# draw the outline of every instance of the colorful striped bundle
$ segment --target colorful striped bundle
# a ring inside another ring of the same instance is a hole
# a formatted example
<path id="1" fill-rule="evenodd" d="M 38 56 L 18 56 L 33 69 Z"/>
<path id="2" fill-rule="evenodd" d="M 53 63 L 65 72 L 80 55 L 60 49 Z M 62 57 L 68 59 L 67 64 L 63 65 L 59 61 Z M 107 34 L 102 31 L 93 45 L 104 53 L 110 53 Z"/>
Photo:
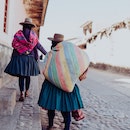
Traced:
<path id="1" fill-rule="evenodd" d="M 43 73 L 46 79 L 47 79 L 56 86 L 67 92 L 72 92 L 75 84 L 77 81 L 79 77 L 88 67 L 90 62 L 89 63 L 89 59 L 87 53 L 85 52 L 77 46 L 72 43 L 64 41 L 64 42 L 58 44 L 45 56 L 44 63 L 45 64 L 44 68 Z"/>

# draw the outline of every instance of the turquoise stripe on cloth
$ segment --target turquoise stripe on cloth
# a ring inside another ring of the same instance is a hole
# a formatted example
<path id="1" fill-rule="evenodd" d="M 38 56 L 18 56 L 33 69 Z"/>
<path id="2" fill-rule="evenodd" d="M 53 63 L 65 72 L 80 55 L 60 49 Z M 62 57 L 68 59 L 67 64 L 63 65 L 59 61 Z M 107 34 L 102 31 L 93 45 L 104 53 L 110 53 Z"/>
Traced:
<path id="1" fill-rule="evenodd" d="M 54 75 L 53 76 L 53 80 L 55 83 L 56 84 L 60 84 L 59 81 L 57 70 L 56 62 L 55 60 L 52 68 L 52 72 Z"/>
<path id="2" fill-rule="evenodd" d="M 78 76 L 80 72 L 79 65 L 78 61 L 76 57 L 74 45 L 72 43 L 66 42 L 68 43 L 64 42 L 62 44 L 64 49 L 64 53 L 66 58 L 66 60 L 68 67 L 71 77 L 71 81 L 75 81 L 73 80 L 77 79 Z M 69 59 L 70 60 L 67 59 L 68 57 Z"/>
<path id="3" fill-rule="evenodd" d="M 72 92 L 73 89 L 75 84 L 79 78 L 80 75 L 88 68 L 89 64 L 89 60 L 87 54 L 82 50 L 78 47 L 72 43 L 68 42 L 62 42 L 58 44 L 48 53 L 53 55 L 49 55 L 48 62 L 46 62 L 47 67 L 43 72 L 46 79 L 47 79 L 56 86 L 60 88 L 65 91 L 70 92 Z"/>
<path id="4" fill-rule="evenodd" d="M 52 57 L 53 61 L 52 59 L 50 63 L 51 65 L 50 67 L 49 65 L 48 74 L 50 78 L 51 78 L 54 83 L 55 84 L 59 86 L 60 87 L 59 85 L 60 83 L 58 75 L 57 71 L 58 72 L 57 68 L 58 69 L 56 65 L 56 60 L 53 60 L 57 58 L 55 58 L 56 56 L 56 52 L 54 51 L 52 51 Z"/>

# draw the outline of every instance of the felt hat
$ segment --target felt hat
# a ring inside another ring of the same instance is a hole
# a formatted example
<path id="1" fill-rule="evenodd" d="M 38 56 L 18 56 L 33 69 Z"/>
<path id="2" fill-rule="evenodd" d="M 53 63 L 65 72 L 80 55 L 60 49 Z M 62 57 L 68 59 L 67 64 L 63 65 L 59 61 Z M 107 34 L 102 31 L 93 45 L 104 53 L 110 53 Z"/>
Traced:
<path id="1" fill-rule="evenodd" d="M 62 42 L 64 39 L 64 35 L 60 34 L 56 34 L 58 33 L 54 34 L 53 39 L 52 37 L 48 37 L 49 40 L 58 42 Z"/>
<path id="2" fill-rule="evenodd" d="M 32 19 L 30 18 L 25 18 L 25 21 L 24 22 L 20 22 L 19 24 L 24 25 L 32 25 L 30 26 L 35 27 L 35 24 L 32 23 Z"/>

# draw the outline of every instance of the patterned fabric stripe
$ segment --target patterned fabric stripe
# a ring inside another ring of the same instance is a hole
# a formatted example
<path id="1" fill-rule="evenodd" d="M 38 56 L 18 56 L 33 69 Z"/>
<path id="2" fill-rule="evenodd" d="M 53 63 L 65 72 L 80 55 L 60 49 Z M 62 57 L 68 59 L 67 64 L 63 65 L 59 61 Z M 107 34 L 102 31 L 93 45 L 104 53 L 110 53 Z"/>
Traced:
<path id="1" fill-rule="evenodd" d="M 32 51 L 32 50 L 36 45 L 38 43 L 38 39 L 36 35 L 33 31 L 30 31 L 30 41 L 32 42 L 28 42 L 24 36 L 22 31 L 20 29 L 14 36 L 14 38 L 12 42 L 12 47 L 14 48 L 21 54 L 28 50 L 31 51 Z"/>
<path id="2" fill-rule="evenodd" d="M 23 41 L 24 43 L 25 39 L 26 38 L 24 38 L 22 33 L 21 32 L 19 33 L 13 37 L 18 39 L 18 41 L 24 40 Z"/>
<path id="3" fill-rule="evenodd" d="M 64 51 L 65 57 L 69 57 L 70 60 L 68 60 L 66 59 L 67 64 L 69 69 L 69 72 L 71 76 L 71 80 L 74 81 L 75 79 L 75 77 L 76 79 L 79 74 L 79 70 L 78 61 L 76 57 L 75 59 L 76 55 L 74 52 L 74 47 L 72 43 L 63 43 L 64 49 Z"/>
<path id="4" fill-rule="evenodd" d="M 54 83 L 58 86 L 62 86 L 61 85 L 58 74 L 58 68 L 59 70 L 58 65 L 60 64 L 59 60 L 59 56 L 55 51 L 51 53 L 54 53 L 52 54 L 54 58 L 52 58 L 57 60 L 54 60 L 52 67 L 52 73 L 54 73 L 55 74 L 53 78 Z"/>
<path id="5" fill-rule="evenodd" d="M 78 66 L 80 70 L 78 71 L 80 71 L 79 74 L 81 75 L 83 73 L 84 67 L 81 65 L 86 65 L 84 63 L 84 59 L 83 50 L 79 49 L 81 48 L 75 47 L 75 52 L 77 52 L 76 55 L 78 61 L 78 65 L 80 66 Z"/>
<path id="6" fill-rule="evenodd" d="M 58 82 L 57 80 L 58 84 L 56 84 L 60 89 L 63 84 L 61 80 L 63 76 L 64 77 L 63 73 L 61 73 L 63 72 L 58 70 L 62 70 L 61 65 L 60 57 L 59 52 L 57 53 L 56 51 L 57 54 L 55 59 L 55 63 L 57 68 L 57 72 Z"/>
<path id="7" fill-rule="evenodd" d="M 50 51 L 46 56 L 45 59 L 45 63 L 46 61 L 45 67 L 43 71 L 43 73 L 49 81 L 50 79 L 48 74 L 49 68 L 49 66 L 51 61 L 52 55 Z"/>
<path id="8" fill-rule="evenodd" d="M 71 80 L 71 77 L 68 67 L 64 53 L 66 52 L 64 50 L 60 50 L 59 52 L 58 50 L 60 62 L 60 63 L 61 68 L 62 69 L 58 69 L 63 71 L 57 71 L 59 72 L 58 76 L 59 75 L 59 78 L 61 82 L 61 84 L 64 90 L 67 90 L 67 87 L 70 91 L 72 89 L 69 87 L 73 86 L 73 84 Z M 60 74 L 61 72 L 62 74 L 61 76 Z M 61 65 L 61 64 L 65 64 L 63 65 Z"/>
<path id="9" fill-rule="evenodd" d="M 85 65 L 86 69 L 85 70 L 88 68 L 89 64 L 89 59 L 88 55 L 84 52 L 85 53 L 84 55 L 82 51 L 82 55 L 84 62 L 84 63 L 86 66 Z M 84 56 L 85 55 L 87 56 Z"/>
<path id="10" fill-rule="evenodd" d="M 26 46 L 27 41 L 23 34 L 21 30 L 19 31 L 14 35 L 14 39 L 19 42 L 23 43 L 23 46 Z"/>
<path id="11" fill-rule="evenodd" d="M 53 83 L 60 88 L 61 85 L 60 85 L 60 80 L 59 80 L 58 73 L 57 72 L 59 71 L 57 69 L 60 69 L 57 67 L 57 64 L 59 64 L 59 61 L 58 60 L 59 58 L 57 57 L 59 55 L 55 51 L 51 51 L 46 55 L 44 61 L 46 64 L 45 64 L 45 67 L 43 71 L 43 73 L 47 80 L 48 79 L 51 82 Z M 57 61 L 56 62 L 54 62 L 54 59 L 57 57 Z M 58 63 L 56 64 L 56 62 L 58 62 Z M 58 55 L 56 56 L 56 54 Z"/>
<path id="12" fill-rule="evenodd" d="M 19 43 L 18 39 L 15 39 L 14 37 L 12 44 L 13 49 L 14 48 L 21 54 L 26 51 L 29 49 L 25 46 L 23 46 L 19 45 Z"/>
<path id="13" fill-rule="evenodd" d="M 51 59 L 50 64 L 52 66 L 49 66 L 48 71 L 48 77 L 52 80 L 50 81 L 54 83 L 52 68 L 53 62 Z"/>
<path id="14" fill-rule="evenodd" d="M 71 43 L 67 42 L 64 42 L 60 43 L 52 49 L 51 54 L 52 55 L 49 55 L 50 51 L 45 58 L 45 60 L 47 56 L 47 61 L 45 69 L 45 71 L 44 75 L 46 79 L 47 79 L 55 85 L 63 90 L 68 92 L 72 92 L 73 89 L 75 84 L 77 81 L 80 75 L 88 68 L 89 64 L 89 59 L 86 53 L 78 47 L 75 45 Z"/>
<path id="15" fill-rule="evenodd" d="M 88 55 L 83 51 L 82 50 L 81 55 L 83 58 L 83 62 L 84 60 L 83 64 L 86 66 L 81 65 L 81 69 L 83 69 L 80 71 L 84 72 L 84 69 L 85 71 L 88 67 L 90 62 L 89 59 Z"/>
<path id="16" fill-rule="evenodd" d="M 78 76 L 80 72 L 79 63 L 77 62 L 79 62 L 77 57 L 76 54 L 75 47 L 77 46 L 74 46 L 71 42 L 71 51 L 70 49 L 71 54 L 70 54 L 72 58 L 73 66 L 73 68 L 76 70 L 73 70 L 75 76 L 77 77 Z M 69 42 L 69 44 L 70 44 L 70 43 Z M 81 57 L 80 58 L 81 60 Z M 72 75 L 72 77 L 73 77 L 73 76 Z"/>
<path id="17" fill-rule="evenodd" d="M 33 45 L 35 46 L 38 42 L 38 38 L 35 32 L 31 30 L 30 35 L 30 39 L 31 43 L 35 44 Z M 33 47 L 33 46 L 32 45 L 32 47 Z"/>

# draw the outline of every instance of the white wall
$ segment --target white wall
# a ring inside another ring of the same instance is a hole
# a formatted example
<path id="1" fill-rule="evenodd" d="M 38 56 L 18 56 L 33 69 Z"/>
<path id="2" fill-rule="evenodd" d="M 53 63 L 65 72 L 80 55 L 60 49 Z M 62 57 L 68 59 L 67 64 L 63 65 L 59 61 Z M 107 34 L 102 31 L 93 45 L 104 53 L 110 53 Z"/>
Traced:
<path id="1" fill-rule="evenodd" d="M 4 14 L 5 1 L 4 0 L 0 0 L 0 22 L 1 20 L 0 25 L 0 43 L 8 46 L 11 46 L 11 42 L 14 34 L 18 29 L 21 29 L 21 25 L 20 27 L 19 22 L 23 21 L 25 19 L 26 15 L 24 7 L 23 2 L 22 0 L 9 0 L 8 11 L 7 27 L 8 30 L 7 33 L 4 33 L 3 30 Z"/>
<path id="2" fill-rule="evenodd" d="M 24 1 L 20 0 L 9 0 L 8 8 L 8 12 L 7 27 L 7 33 L 3 32 L 4 15 L 5 1 L 6 0 L 0 0 L 0 89 L 2 85 L 2 84 L 6 82 L 7 79 L 8 81 L 8 76 L 6 79 L 6 74 L 4 72 L 5 67 L 9 62 L 11 56 L 12 50 L 11 45 L 13 37 L 16 31 L 17 31 L 22 28 L 21 27 L 19 24 L 19 22 L 24 21 L 24 20 L 26 16 L 26 15 L 23 3 L 22 2 Z"/>

